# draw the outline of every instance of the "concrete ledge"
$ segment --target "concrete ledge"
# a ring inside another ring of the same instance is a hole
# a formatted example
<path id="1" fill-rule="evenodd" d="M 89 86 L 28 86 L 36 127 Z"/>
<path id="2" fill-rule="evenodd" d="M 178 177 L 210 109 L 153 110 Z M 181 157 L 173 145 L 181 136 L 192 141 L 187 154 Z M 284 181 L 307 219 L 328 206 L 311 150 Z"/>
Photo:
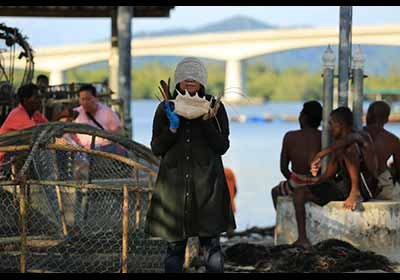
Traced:
<path id="1" fill-rule="evenodd" d="M 334 238 L 345 241 L 362 250 L 370 250 L 382 255 L 387 256 L 392 262 L 400 262 L 400 202 L 392 201 L 372 201 L 363 203 L 364 211 L 349 211 L 342 208 L 343 201 L 333 201 L 322 207 L 310 202 L 306 203 L 306 227 L 308 236 L 311 242 L 315 244 L 323 240 Z M 297 238 L 297 224 L 295 218 L 294 206 L 291 197 L 278 197 L 276 223 L 274 241 L 275 245 L 293 243 Z"/>

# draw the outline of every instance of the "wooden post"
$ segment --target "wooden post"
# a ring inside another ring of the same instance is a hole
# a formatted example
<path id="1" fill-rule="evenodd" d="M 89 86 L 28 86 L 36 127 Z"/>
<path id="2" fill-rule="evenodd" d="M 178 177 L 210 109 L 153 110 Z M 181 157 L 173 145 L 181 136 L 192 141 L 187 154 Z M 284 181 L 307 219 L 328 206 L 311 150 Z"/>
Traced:
<path id="1" fill-rule="evenodd" d="M 129 137 L 132 138 L 133 136 L 132 128 L 131 111 L 131 37 L 131 20 L 133 13 L 133 6 L 118 6 L 117 21 L 118 52 L 118 67 L 119 71 L 118 90 L 118 96 L 123 99 L 125 105 L 124 108 L 124 113 L 125 123 Z"/>
<path id="2" fill-rule="evenodd" d="M 20 209 L 21 229 L 21 245 L 20 268 L 20 272 L 25 274 L 26 270 L 26 255 L 27 235 L 26 217 L 25 200 L 26 184 L 27 183 L 23 182 L 20 185 Z"/>
<path id="3" fill-rule="evenodd" d="M 135 210 L 136 218 L 136 222 L 135 220 L 136 225 L 135 226 L 138 231 L 140 224 L 140 195 L 141 195 L 139 191 L 136 191 L 135 193 L 136 201 Z"/>
<path id="4" fill-rule="evenodd" d="M 135 226 L 138 231 L 140 224 L 140 195 L 141 195 L 139 191 L 138 190 L 135 194 L 136 200 L 135 210 L 136 218 L 136 224 Z M 139 188 L 139 171 L 140 170 L 136 169 L 136 187 Z"/>
<path id="5" fill-rule="evenodd" d="M 117 93 L 117 97 L 119 95 L 118 86 L 118 39 L 117 18 L 117 9 L 116 7 L 112 10 L 111 19 L 111 45 L 109 61 L 109 87 L 113 92 Z"/>
<path id="6" fill-rule="evenodd" d="M 121 272 L 123 273 L 127 273 L 128 271 L 127 263 L 128 247 L 128 231 L 129 213 L 128 198 L 129 194 L 128 192 L 128 188 L 125 184 L 123 187 L 123 197 L 122 226 L 123 231 L 122 242 L 122 255 Z"/>
<path id="7" fill-rule="evenodd" d="M 61 190 L 59 185 L 56 185 L 55 187 L 58 205 L 60 213 L 60 215 L 63 231 L 63 235 L 66 236 L 68 235 L 67 223 L 66 222 L 63 204 L 62 201 L 62 197 Z M 53 149 L 52 153 L 53 161 L 53 165 L 55 173 L 55 180 L 58 181 L 59 179 L 59 172 L 57 164 L 56 152 Z M 27 204 L 30 205 L 30 204 L 31 203 Z"/>

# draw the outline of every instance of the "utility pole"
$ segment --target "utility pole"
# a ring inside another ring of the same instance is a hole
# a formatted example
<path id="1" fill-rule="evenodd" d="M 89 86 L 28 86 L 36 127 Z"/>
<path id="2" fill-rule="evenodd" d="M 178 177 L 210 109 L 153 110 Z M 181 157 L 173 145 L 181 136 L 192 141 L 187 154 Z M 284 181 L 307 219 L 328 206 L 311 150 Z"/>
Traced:
<path id="1" fill-rule="evenodd" d="M 323 149 L 327 147 L 331 144 L 331 138 L 328 127 L 329 115 L 333 108 L 333 103 L 334 81 L 334 72 L 336 57 L 330 46 L 329 45 L 322 57 L 323 67 L 323 112 L 322 135 L 321 144 Z M 321 168 L 323 173 L 326 169 L 329 157 L 325 157 L 322 162 Z"/>
<path id="2" fill-rule="evenodd" d="M 352 18 L 352 6 L 340 6 L 339 46 L 339 70 L 338 93 L 338 106 L 348 106 L 348 93 L 350 72 L 351 54 L 351 40 Z"/>

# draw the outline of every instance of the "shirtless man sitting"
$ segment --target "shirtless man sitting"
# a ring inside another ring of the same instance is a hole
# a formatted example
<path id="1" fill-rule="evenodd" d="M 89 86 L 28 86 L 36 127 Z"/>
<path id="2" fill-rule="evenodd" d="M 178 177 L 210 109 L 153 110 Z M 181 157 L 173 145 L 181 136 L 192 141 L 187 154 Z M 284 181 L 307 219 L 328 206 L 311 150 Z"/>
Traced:
<path id="1" fill-rule="evenodd" d="M 318 128 L 320 125 L 322 118 L 322 106 L 316 101 L 309 101 L 304 103 L 302 111 L 300 113 L 299 118 L 300 130 L 291 131 L 287 132 L 283 139 L 280 162 L 280 166 L 282 174 L 287 180 L 281 181 L 278 186 L 272 188 L 271 193 L 274 206 L 276 210 L 277 197 L 280 196 L 290 195 L 292 192 L 287 181 L 290 178 L 289 164 L 290 162 L 292 171 L 301 174 L 309 174 L 309 168 L 312 158 L 321 150 L 321 132 Z"/>
<path id="2" fill-rule="evenodd" d="M 364 198 L 360 189 L 365 189 L 365 184 L 369 184 L 371 176 L 365 162 L 361 149 L 354 143 L 346 148 L 333 153 L 326 170 L 320 177 L 315 179 L 312 184 L 305 186 L 294 188 L 294 203 L 298 232 L 298 238 L 294 244 L 299 245 L 307 249 L 311 249 L 311 242 L 307 239 L 305 216 L 305 204 L 308 200 L 321 206 L 325 205 L 331 201 L 344 201 L 343 206 L 345 209 L 354 210 Z M 344 138 L 348 135 L 353 132 L 353 115 L 349 108 L 345 107 L 339 107 L 331 112 L 329 122 L 329 127 L 332 137 L 337 141 Z M 375 186 L 369 186 L 371 189 Z M 360 174 L 364 174 L 363 178 Z M 361 179 L 366 178 L 366 180 Z"/>
<path id="3" fill-rule="evenodd" d="M 367 143 L 365 135 L 371 137 L 374 144 L 377 156 L 377 174 L 378 183 L 376 192 L 373 198 L 387 200 L 400 200 L 400 187 L 395 187 L 395 182 L 399 182 L 400 172 L 400 143 L 399 138 L 385 129 L 384 126 L 388 121 L 390 113 L 390 105 L 384 101 L 375 101 L 369 105 L 366 120 L 366 125 L 361 132 L 353 133 L 349 134 L 347 137 L 318 153 L 313 160 L 311 168 L 317 170 L 321 159 L 328 154 L 348 146 L 356 142 L 365 147 Z M 393 162 L 390 168 L 387 166 L 387 162 L 393 156 Z"/>

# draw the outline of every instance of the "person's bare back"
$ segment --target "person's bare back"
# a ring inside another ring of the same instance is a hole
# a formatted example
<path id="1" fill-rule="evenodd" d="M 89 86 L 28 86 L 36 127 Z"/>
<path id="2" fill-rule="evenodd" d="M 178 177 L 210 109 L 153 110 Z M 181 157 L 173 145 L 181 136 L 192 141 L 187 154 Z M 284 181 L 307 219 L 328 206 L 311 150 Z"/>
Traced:
<path id="1" fill-rule="evenodd" d="M 374 142 L 376 148 L 378 159 L 378 173 L 380 174 L 387 169 L 387 162 L 392 155 L 394 159 L 394 165 L 397 174 L 399 174 L 400 168 L 400 163 L 399 159 L 400 153 L 400 141 L 398 137 L 383 128 L 372 128 L 367 126 L 367 130 L 370 134 Z"/>
<path id="2" fill-rule="evenodd" d="M 316 154 L 321 150 L 321 131 L 315 128 L 304 128 L 304 129 L 293 131 L 288 132 L 285 136 L 283 141 L 282 154 L 283 157 L 287 157 L 287 159 L 291 164 L 291 170 L 299 174 L 309 174 L 310 167 L 311 161 Z"/>

